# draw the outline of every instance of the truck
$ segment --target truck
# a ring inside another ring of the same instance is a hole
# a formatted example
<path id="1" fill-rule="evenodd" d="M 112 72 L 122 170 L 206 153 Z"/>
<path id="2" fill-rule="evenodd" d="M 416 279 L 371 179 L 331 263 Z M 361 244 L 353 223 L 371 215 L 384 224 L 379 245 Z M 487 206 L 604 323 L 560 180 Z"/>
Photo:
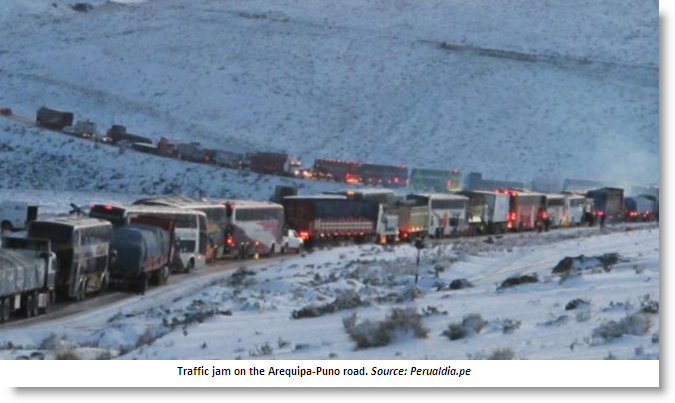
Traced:
<path id="1" fill-rule="evenodd" d="M 408 185 L 408 169 L 404 166 L 395 166 L 371 164 L 361 164 L 358 169 L 358 174 L 360 177 L 362 183 L 368 185 L 378 185 L 388 187 L 404 187 Z"/>
<path id="2" fill-rule="evenodd" d="M 119 284 L 122 288 L 133 289 L 139 292 L 145 292 L 151 283 L 158 285 L 166 284 L 170 273 L 169 265 L 173 256 L 174 234 L 174 227 L 172 221 L 146 217 L 134 217 L 129 225 L 114 228 L 111 236 L 110 248 L 115 251 L 116 259 L 109 265 L 110 276 L 112 284 Z"/>
<path id="3" fill-rule="evenodd" d="M 116 144 L 122 141 L 127 141 L 131 143 L 138 143 L 153 144 L 152 140 L 146 137 L 134 134 L 127 132 L 126 126 L 114 124 L 110 127 L 106 133 L 106 138 L 107 136 L 112 144 Z"/>
<path id="4" fill-rule="evenodd" d="M 242 154 L 224 150 L 218 149 L 214 150 L 214 163 L 217 165 L 222 166 L 227 168 L 240 169 L 242 166 L 244 158 Z"/>
<path id="5" fill-rule="evenodd" d="M 377 202 L 379 204 L 377 224 L 376 225 L 376 235 L 378 243 L 383 244 L 395 242 L 398 238 L 399 232 L 399 223 L 398 212 L 389 208 L 395 197 L 393 190 L 385 189 L 352 189 L 350 190 L 324 192 L 324 194 L 333 195 L 339 195 L 344 196 L 351 200 L 363 201 L 366 200 Z"/>
<path id="6" fill-rule="evenodd" d="M 358 171 L 360 164 L 355 161 L 347 161 L 335 159 L 315 159 L 312 169 L 312 177 L 317 179 L 354 184 L 356 183 L 360 183 L 361 181 Z"/>
<path id="7" fill-rule="evenodd" d="M 654 196 L 648 195 L 639 195 L 641 196 L 627 197 L 624 199 L 625 211 L 625 219 L 628 221 L 650 221 L 656 219 L 656 201 Z"/>
<path id="8" fill-rule="evenodd" d="M 419 191 L 438 192 L 448 192 L 459 191 L 461 187 L 461 173 L 458 169 L 450 170 L 426 169 L 412 168 L 410 176 L 410 187 L 415 190 Z"/>
<path id="9" fill-rule="evenodd" d="M 490 191 L 479 191 L 481 190 L 470 191 L 466 190 L 458 193 L 469 198 L 468 220 L 471 230 L 475 233 L 500 233 L 506 230 L 509 213 L 510 203 L 510 195 Z"/>
<path id="10" fill-rule="evenodd" d="M 298 195 L 298 187 L 294 186 L 276 185 L 274 195 L 268 200 L 278 204 L 282 204 L 284 198 L 288 196 L 294 196 Z"/>
<path id="11" fill-rule="evenodd" d="M 93 122 L 89 120 L 82 121 L 78 121 L 75 125 L 71 126 L 67 126 L 63 128 L 63 132 L 77 137 L 86 138 L 92 138 L 98 134 L 97 125 Z"/>
<path id="12" fill-rule="evenodd" d="M 38 206 L 24 202 L 6 201 L 2 201 L 0 204 L 0 231 L 3 233 L 25 229 L 29 223 L 37 219 L 38 211 Z"/>
<path id="13" fill-rule="evenodd" d="M 291 158 L 285 153 L 263 152 L 258 152 L 247 155 L 247 158 L 250 170 L 259 173 L 290 176 L 292 171 L 291 166 Z"/>
<path id="14" fill-rule="evenodd" d="M 293 196 L 284 198 L 283 205 L 284 213 L 288 227 L 296 230 L 301 238 L 309 245 L 324 243 L 330 240 L 353 239 L 360 241 L 375 241 L 377 227 L 380 211 L 380 203 L 370 200 L 356 200 L 338 195 L 316 195 L 314 196 Z"/>
<path id="15" fill-rule="evenodd" d="M 72 126 L 74 117 L 73 113 L 55 110 L 44 107 L 38 108 L 36 119 L 36 126 L 43 127 L 55 130 L 63 130 L 64 127 L 68 126 Z"/>
<path id="16" fill-rule="evenodd" d="M 592 214 L 597 219 L 602 219 L 603 215 L 610 222 L 617 222 L 623 220 L 624 196 L 624 190 L 621 188 L 603 187 L 603 188 L 592 190 L 586 193 L 586 197 L 593 199 L 593 209 Z"/>
<path id="17" fill-rule="evenodd" d="M 398 198 L 387 206 L 386 211 L 390 214 L 395 215 L 398 219 L 398 237 L 400 241 L 409 241 L 426 237 L 428 233 L 429 210 L 427 205 L 414 200 L 410 200 L 403 198 Z"/>
<path id="18" fill-rule="evenodd" d="M 509 214 L 507 224 L 507 229 L 515 231 L 534 230 L 534 229 L 541 230 L 544 228 L 544 221 L 548 216 L 546 209 L 546 198 L 545 194 L 524 191 L 520 190 L 500 190 L 499 193 L 510 195 L 510 201 Z"/>
<path id="19" fill-rule="evenodd" d="M 191 142 L 189 143 L 180 143 L 176 144 L 176 150 L 178 158 L 188 161 L 193 162 L 197 162 L 202 163 L 209 162 L 209 158 L 206 149 L 202 147 L 200 143 L 196 142 Z"/>
<path id="20" fill-rule="evenodd" d="M 56 264 L 56 255 L 52 252 L 50 241 L 43 239 L 3 237 L 0 252 L 0 323 L 7 322 L 12 314 L 18 311 L 25 317 L 36 316 L 41 313 L 46 313 L 55 300 Z"/>

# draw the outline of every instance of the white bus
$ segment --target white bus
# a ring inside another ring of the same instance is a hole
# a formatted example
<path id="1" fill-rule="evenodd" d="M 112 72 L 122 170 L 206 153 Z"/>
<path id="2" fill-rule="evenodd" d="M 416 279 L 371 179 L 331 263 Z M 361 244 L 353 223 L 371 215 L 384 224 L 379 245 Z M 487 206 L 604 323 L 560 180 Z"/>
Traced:
<path id="1" fill-rule="evenodd" d="M 563 226 L 565 219 L 565 195 L 561 194 L 546 194 L 546 211 L 548 215 L 550 222 L 550 226 L 554 228 Z"/>
<path id="2" fill-rule="evenodd" d="M 460 234 L 468 231 L 467 212 L 469 198 L 464 196 L 451 194 L 429 193 L 415 193 L 407 196 L 409 200 L 416 200 L 427 205 L 429 210 L 428 231 L 429 235 L 439 238 L 445 236 Z"/>
<path id="3" fill-rule="evenodd" d="M 90 213 L 91 217 L 104 219 L 109 221 L 116 226 L 129 224 L 132 217 L 148 217 L 169 220 L 174 223 L 177 256 L 172 260 L 172 268 L 188 272 L 193 269 L 205 266 L 206 260 L 206 247 L 208 239 L 207 230 L 207 219 L 205 213 L 194 210 L 179 209 L 170 207 L 137 205 L 125 206 L 106 204 L 91 205 Z"/>
<path id="4" fill-rule="evenodd" d="M 281 250 L 284 224 L 284 215 L 283 206 L 272 202 L 241 200 L 223 201 L 226 207 L 227 225 L 225 241 L 225 254 L 243 259 L 250 256 L 265 254 L 271 255 Z"/>
<path id="5" fill-rule="evenodd" d="M 582 224 L 585 218 L 586 208 L 587 201 L 585 196 L 577 194 L 570 193 L 565 195 L 565 215 L 564 226 L 573 226 Z"/>
<path id="6" fill-rule="evenodd" d="M 181 195 L 171 196 L 135 200 L 134 205 L 143 205 L 164 206 L 199 211 L 205 213 L 207 218 L 207 233 L 212 251 L 212 258 L 220 258 L 223 256 L 225 247 L 225 232 L 227 224 L 226 209 L 224 203 L 219 203 L 195 199 Z"/>

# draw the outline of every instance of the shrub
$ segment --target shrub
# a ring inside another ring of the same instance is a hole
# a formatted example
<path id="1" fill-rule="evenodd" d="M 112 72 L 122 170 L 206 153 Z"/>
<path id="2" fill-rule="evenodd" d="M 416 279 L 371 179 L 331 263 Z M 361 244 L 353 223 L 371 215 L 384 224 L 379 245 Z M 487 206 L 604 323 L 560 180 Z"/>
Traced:
<path id="1" fill-rule="evenodd" d="M 457 323 L 451 323 L 448 327 L 442 334 L 447 337 L 451 340 L 457 340 L 466 337 L 467 333 L 465 328 L 461 324 Z"/>
<path id="2" fill-rule="evenodd" d="M 487 322 L 478 314 L 470 314 L 464 316 L 461 323 L 451 323 L 448 327 L 442 334 L 452 340 L 462 339 L 463 338 L 470 334 L 474 334 L 478 333 L 483 329 Z"/>
<path id="3" fill-rule="evenodd" d="M 55 355 L 55 359 L 58 360 L 79 360 L 80 358 L 74 351 L 73 349 L 69 348 L 68 349 L 64 349 L 56 352 Z"/>
<path id="4" fill-rule="evenodd" d="M 610 321 L 603 324 L 593 331 L 593 336 L 609 341 L 621 337 L 626 334 L 639 336 L 647 333 L 650 326 L 650 320 L 648 316 L 640 312 L 637 312 L 629 315 L 619 321 Z"/>
<path id="5" fill-rule="evenodd" d="M 582 299 L 577 298 L 570 301 L 566 304 L 565 309 L 566 310 L 573 310 L 582 307 L 587 307 L 591 304 L 588 300 Z"/>
<path id="6" fill-rule="evenodd" d="M 502 329 L 503 334 L 511 333 L 520 328 L 521 322 L 521 321 L 513 319 L 505 319 L 501 321 Z"/>
<path id="7" fill-rule="evenodd" d="M 450 291 L 451 290 L 456 290 L 468 288 L 473 287 L 473 284 L 466 279 L 460 278 L 462 279 L 456 279 L 451 282 L 449 286 Z"/>
<path id="8" fill-rule="evenodd" d="M 350 316 L 343 319 L 343 325 L 347 333 L 356 344 L 358 349 L 385 346 L 393 342 L 400 333 L 411 333 L 417 338 L 425 338 L 428 333 L 428 329 L 423 325 L 420 314 L 413 308 L 393 308 L 385 319 L 381 321 L 374 321 L 368 320 L 358 323 L 356 314 Z"/>
<path id="9" fill-rule="evenodd" d="M 312 318 L 322 316 L 326 314 L 333 313 L 343 310 L 356 308 L 358 307 L 367 305 L 354 290 L 350 290 L 340 295 L 332 302 L 318 306 L 312 306 L 312 305 L 304 307 L 298 310 L 294 310 L 291 315 L 293 319 Z"/>
<path id="10" fill-rule="evenodd" d="M 539 281 L 538 277 L 535 272 L 535 274 L 528 275 L 516 276 L 508 278 L 502 282 L 498 289 L 501 289 L 531 283 L 538 283 Z"/>
<path id="11" fill-rule="evenodd" d="M 508 348 L 503 348 L 501 349 L 497 349 L 492 352 L 486 359 L 491 360 L 513 360 L 517 357 L 516 356 L 512 349 Z"/>

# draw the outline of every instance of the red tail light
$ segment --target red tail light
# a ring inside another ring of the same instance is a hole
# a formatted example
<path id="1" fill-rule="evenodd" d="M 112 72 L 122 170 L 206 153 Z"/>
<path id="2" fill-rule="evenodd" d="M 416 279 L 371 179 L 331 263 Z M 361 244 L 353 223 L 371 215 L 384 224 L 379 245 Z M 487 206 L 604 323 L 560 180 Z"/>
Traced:
<path id="1" fill-rule="evenodd" d="M 229 235 L 226 239 L 226 244 L 229 246 L 234 246 L 235 244 L 235 240 L 233 236 Z"/>
<path id="2" fill-rule="evenodd" d="M 302 230 L 298 232 L 299 237 L 305 241 L 309 240 L 310 236 L 308 231 Z"/>
<path id="3" fill-rule="evenodd" d="M 509 219 L 512 220 L 516 220 L 517 214 L 516 216 L 516 212 L 511 212 L 509 215 Z"/>
<path id="4" fill-rule="evenodd" d="M 113 208 L 113 206 L 109 204 L 107 204 L 103 206 L 105 210 L 112 210 Z"/>

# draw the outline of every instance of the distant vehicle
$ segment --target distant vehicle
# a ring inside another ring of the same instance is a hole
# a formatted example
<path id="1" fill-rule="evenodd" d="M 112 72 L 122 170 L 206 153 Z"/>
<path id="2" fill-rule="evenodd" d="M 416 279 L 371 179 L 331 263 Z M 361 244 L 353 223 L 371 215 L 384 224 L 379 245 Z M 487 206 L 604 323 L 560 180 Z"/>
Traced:
<path id="1" fill-rule="evenodd" d="M 448 170 L 428 169 L 412 168 L 410 175 L 410 187 L 417 191 L 436 192 L 455 192 L 461 190 L 461 172 L 458 170 Z"/>
<path id="2" fill-rule="evenodd" d="M 243 155 L 238 153 L 223 150 L 215 149 L 214 152 L 214 163 L 221 166 L 229 168 L 238 169 L 242 168 L 243 160 L 244 159 Z"/>
<path id="3" fill-rule="evenodd" d="M 359 163 L 354 161 L 348 161 L 329 159 L 315 159 L 312 171 L 312 176 L 317 179 L 348 183 L 351 184 L 360 183 L 361 179 L 358 172 L 359 167 Z"/>
<path id="4" fill-rule="evenodd" d="M 0 231 L 3 233 L 20 230 L 24 230 L 30 222 L 36 220 L 38 215 L 38 206 L 29 204 L 25 202 L 2 201 L 0 204 Z"/>
<path id="5" fill-rule="evenodd" d="M 428 207 L 428 203 L 423 200 L 414 200 L 398 197 L 393 202 L 387 205 L 386 210 L 389 214 L 395 215 L 398 219 L 398 237 L 400 241 L 411 241 L 416 239 L 425 238 L 428 234 L 429 211 Z"/>
<path id="6" fill-rule="evenodd" d="M 408 185 L 408 169 L 404 166 L 394 166 L 370 164 L 361 164 L 358 169 L 358 174 L 360 177 L 362 183 L 366 185 L 378 185 L 388 187 L 404 187 Z"/>
<path id="7" fill-rule="evenodd" d="M 176 158 L 178 157 L 178 152 L 176 148 L 176 144 L 165 137 L 161 137 L 157 145 L 157 154 L 165 157 Z"/>
<path id="8" fill-rule="evenodd" d="M 213 251 L 211 258 L 220 258 L 224 255 L 227 223 L 226 210 L 225 204 L 212 201 L 200 200 L 182 195 L 177 195 L 173 196 L 169 196 L 141 199 L 134 202 L 134 205 L 141 205 L 162 206 L 202 212 L 206 215 L 207 221 L 207 227 L 206 231 L 209 241 L 210 247 Z"/>
<path id="9" fill-rule="evenodd" d="M 493 192 L 502 189 L 524 189 L 525 185 L 523 182 L 506 180 L 484 179 L 481 173 L 477 172 L 468 173 L 463 183 L 463 190 L 480 190 Z"/>
<path id="10" fill-rule="evenodd" d="M 544 221 L 548 216 L 546 209 L 546 199 L 544 194 L 515 190 L 503 190 L 499 192 L 510 196 L 510 208 L 507 226 L 508 229 L 516 231 L 540 229 L 543 229 Z"/>
<path id="11" fill-rule="evenodd" d="M 475 191 L 463 191 L 458 193 L 469 198 L 468 222 L 474 233 L 501 233 L 506 231 L 510 205 L 510 195 L 489 191 L 484 191 L 479 190 Z"/>
<path id="12" fill-rule="evenodd" d="M 596 189 L 611 185 L 606 181 L 597 180 L 581 179 L 564 179 L 562 187 L 562 192 L 586 192 L 590 190 Z"/>
<path id="13" fill-rule="evenodd" d="M 116 144 L 122 141 L 127 141 L 131 143 L 140 143 L 151 144 L 153 143 L 151 139 L 138 135 L 127 132 L 126 127 L 121 125 L 112 125 L 108 131 L 106 132 L 106 136 L 111 139 L 111 143 Z"/>
<path id="14" fill-rule="evenodd" d="M 186 161 L 203 163 L 210 162 L 208 155 L 207 150 L 201 146 L 199 142 L 193 142 L 189 143 L 180 143 L 176 144 L 177 157 L 181 159 Z"/>
<path id="15" fill-rule="evenodd" d="M 303 239 L 298 235 L 297 231 L 292 229 L 284 230 L 284 235 L 282 239 L 281 253 L 283 254 L 290 250 L 294 250 L 298 253 L 300 253 L 304 245 Z"/>
<path id="16" fill-rule="evenodd" d="M 37 126 L 48 128 L 56 130 L 63 130 L 64 127 L 68 126 L 72 126 L 74 117 L 73 113 L 60 111 L 51 109 L 45 107 L 41 107 L 37 112 L 36 123 Z"/>
<path id="17" fill-rule="evenodd" d="M 651 221 L 656 219 L 656 201 L 654 197 L 650 195 L 640 195 L 642 196 L 628 197 L 624 198 L 625 212 L 625 219 L 628 221 Z"/>
<path id="18" fill-rule="evenodd" d="M 615 188 L 605 187 L 587 192 L 586 196 L 593 199 L 593 203 L 594 207 L 593 214 L 597 219 L 601 219 L 603 215 L 611 222 L 616 222 L 622 220 L 624 216 L 623 212 L 624 204 L 624 191 L 620 188 Z"/>
<path id="19" fill-rule="evenodd" d="M 113 225 L 106 221 L 82 216 L 66 216 L 34 221 L 30 223 L 27 232 L 29 238 L 50 239 L 52 251 L 57 255 L 56 289 L 59 294 L 65 297 L 77 300 L 83 300 L 89 291 L 104 291 L 109 283 L 109 243 Z"/>
<path id="20" fill-rule="evenodd" d="M 248 154 L 249 170 L 260 173 L 291 176 L 292 174 L 291 159 L 286 153 L 257 152 L 259 153 Z"/>
<path id="21" fill-rule="evenodd" d="M 469 200 L 468 197 L 460 195 L 436 193 L 416 193 L 408 195 L 408 199 L 415 200 L 427 205 L 429 212 L 429 220 L 427 226 L 429 235 L 438 238 L 453 235 L 458 235 L 468 231 L 467 213 Z"/>
<path id="22" fill-rule="evenodd" d="M 565 195 L 561 194 L 546 194 L 546 211 L 551 228 L 552 227 L 560 227 L 564 225 L 565 219 Z"/>
<path id="23" fill-rule="evenodd" d="M 318 195 L 314 196 L 294 196 L 285 198 L 283 204 L 284 212 L 288 227 L 295 230 L 304 241 L 307 246 L 326 242 L 330 240 L 353 239 L 360 241 L 374 241 L 376 237 L 376 232 L 380 207 L 379 203 L 371 200 L 355 200 L 339 195 Z"/>
<path id="24" fill-rule="evenodd" d="M 78 137 L 85 138 L 91 138 L 97 135 L 97 126 L 95 123 L 88 120 L 79 121 L 73 126 L 67 126 L 62 129 L 64 133 L 73 135 Z"/>
<path id="25" fill-rule="evenodd" d="M 132 218 L 132 223 L 128 225 L 114 228 L 110 246 L 116 253 L 116 259 L 110 264 L 110 274 L 112 282 L 119 283 L 126 288 L 131 288 L 141 292 L 146 291 L 151 281 L 158 285 L 166 284 L 170 271 L 169 266 L 173 256 L 174 230 L 172 221 L 142 217 Z"/>
<path id="26" fill-rule="evenodd" d="M 174 256 L 171 263 L 171 269 L 178 271 L 189 272 L 193 269 L 205 266 L 207 244 L 208 242 L 206 214 L 200 211 L 161 206 L 136 205 L 126 206 L 107 204 L 95 204 L 90 207 L 90 216 L 110 221 L 114 226 L 121 226 L 130 224 L 134 218 L 139 217 L 162 219 L 171 221 L 175 229 L 176 246 Z"/>
<path id="27" fill-rule="evenodd" d="M 0 251 L 0 323 L 7 322 L 14 311 L 19 309 L 24 317 L 31 317 L 48 311 L 55 299 L 56 265 L 56 255 L 52 252 L 50 241 L 45 239 L 17 238 L 4 237 Z"/>
<path id="28" fill-rule="evenodd" d="M 231 256 L 235 256 L 241 259 L 257 255 L 271 255 L 281 250 L 284 222 L 284 211 L 282 206 L 276 203 L 245 200 L 228 200 L 222 202 L 226 206 L 227 224 L 225 239 L 226 248 L 225 253 Z"/>
<path id="29" fill-rule="evenodd" d="M 586 200 L 585 196 L 576 194 L 565 194 L 565 219 L 564 225 L 569 226 L 573 226 L 582 224 L 584 222 L 586 209 Z"/>
<path id="30" fill-rule="evenodd" d="M 0 115 L 7 116 L 11 116 L 13 113 L 12 109 L 5 107 L 1 108 L 0 109 Z"/>

